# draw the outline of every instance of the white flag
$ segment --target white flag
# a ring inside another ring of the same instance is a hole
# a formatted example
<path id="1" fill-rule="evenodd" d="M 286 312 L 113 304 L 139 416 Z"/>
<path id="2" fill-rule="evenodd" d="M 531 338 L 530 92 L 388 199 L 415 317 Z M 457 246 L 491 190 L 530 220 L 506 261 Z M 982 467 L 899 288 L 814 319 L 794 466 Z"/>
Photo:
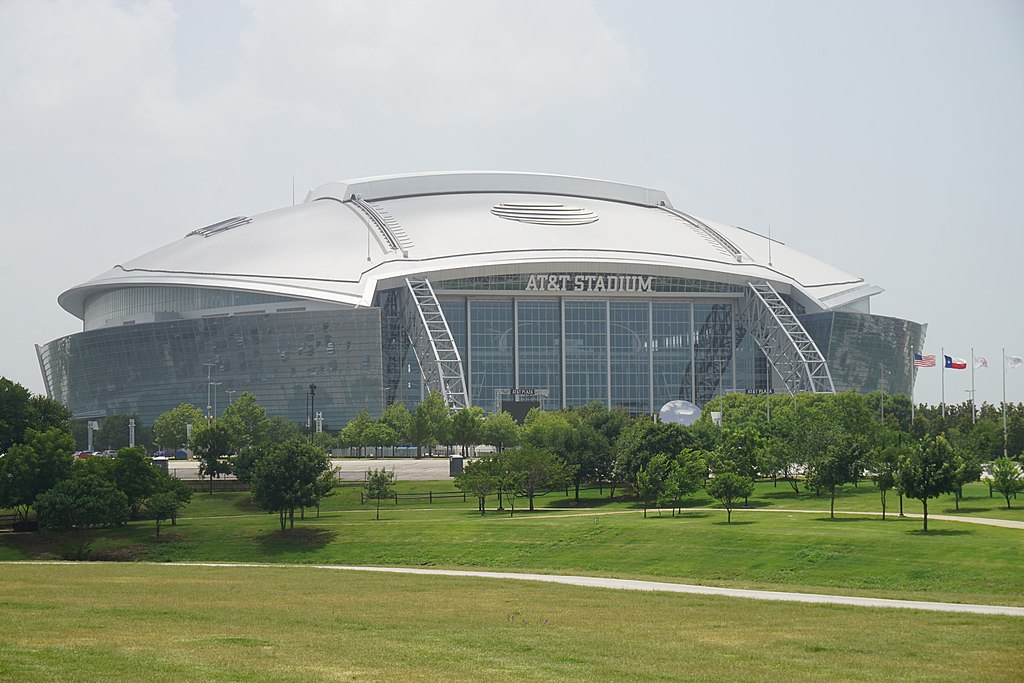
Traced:
<path id="1" fill-rule="evenodd" d="M 975 369 L 984 368 L 988 368 L 988 363 L 987 358 L 978 356 L 975 360 Z"/>
<path id="2" fill-rule="evenodd" d="M 1006 356 L 1006 367 L 1010 369 L 1016 368 L 1024 366 L 1024 359 L 1020 356 Z"/>

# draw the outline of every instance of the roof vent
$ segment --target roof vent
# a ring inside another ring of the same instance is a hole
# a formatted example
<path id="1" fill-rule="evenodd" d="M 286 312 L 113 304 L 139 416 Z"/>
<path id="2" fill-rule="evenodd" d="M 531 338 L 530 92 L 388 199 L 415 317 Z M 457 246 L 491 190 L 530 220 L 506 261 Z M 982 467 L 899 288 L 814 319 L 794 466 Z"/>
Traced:
<path id="1" fill-rule="evenodd" d="M 491 209 L 491 214 L 504 219 L 533 224 L 544 225 L 584 225 L 598 221 L 598 216 L 592 211 L 577 207 L 551 203 L 517 203 L 500 203 Z"/>
<path id="2" fill-rule="evenodd" d="M 251 222 L 251 218 L 243 216 L 237 216 L 193 231 L 187 234 L 186 237 L 197 235 L 205 237 L 209 237 L 213 235 Z"/>

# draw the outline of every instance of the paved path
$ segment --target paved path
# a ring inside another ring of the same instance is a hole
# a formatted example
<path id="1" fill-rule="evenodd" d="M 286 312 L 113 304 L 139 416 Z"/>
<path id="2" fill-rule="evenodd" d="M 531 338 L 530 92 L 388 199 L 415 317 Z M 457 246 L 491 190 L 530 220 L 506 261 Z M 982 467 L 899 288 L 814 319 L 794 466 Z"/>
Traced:
<path id="1" fill-rule="evenodd" d="M 316 569 L 389 573 L 531 581 L 561 584 L 592 588 L 712 595 L 762 600 L 823 604 L 834 604 L 864 607 L 913 609 L 931 611 L 1024 617 L 1024 607 L 934 602 L 833 595 L 715 587 L 665 582 L 582 576 L 483 571 L 332 565 L 300 565 L 257 563 L 217 563 L 183 562 L 179 563 L 143 563 L 158 566 L 177 566 L 223 568 L 269 568 Z M 111 563 L 27 561 L 23 562 L 0 562 L 4 564 L 66 565 L 77 566 L 101 564 L 117 566 Z"/>
<path id="2" fill-rule="evenodd" d="M 394 473 L 398 481 L 422 481 L 449 480 L 449 459 L 445 457 L 423 458 L 389 458 L 374 459 L 331 459 L 331 465 L 340 471 L 338 478 L 344 481 L 363 481 L 366 470 L 382 468 Z M 169 463 L 169 473 L 181 479 L 199 479 L 198 471 L 199 461 L 181 461 L 173 460 Z M 221 479 L 234 479 L 234 475 L 227 475 Z"/>

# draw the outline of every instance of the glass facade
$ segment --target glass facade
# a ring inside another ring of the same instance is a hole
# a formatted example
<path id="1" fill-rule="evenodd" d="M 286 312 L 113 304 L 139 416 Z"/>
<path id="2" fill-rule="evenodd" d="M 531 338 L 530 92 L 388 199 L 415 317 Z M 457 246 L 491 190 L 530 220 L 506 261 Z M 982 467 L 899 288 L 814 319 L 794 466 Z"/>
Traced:
<path id="1" fill-rule="evenodd" d="M 67 404 L 76 416 L 136 413 L 147 423 L 182 401 L 207 406 L 208 370 L 222 411 L 232 392 L 251 391 L 270 413 L 304 423 L 309 383 L 317 384 L 316 409 L 323 412 L 328 428 L 338 428 L 365 407 L 374 415 L 394 400 L 415 408 L 425 393 L 419 365 L 403 320 L 402 289 L 380 291 L 370 308 L 316 310 L 244 311 L 236 307 L 285 301 L 279 297 L 181 287 L 137 288 L 97 296 L 87 304 L 94 321 L 126 316 L 214 309 L 217 315 L 103 326 L 56 340 L 37 349 L 50 396 Z M 438 298 L 461 358 L 470 403 L 493 411 L 512 390 L 541 395 L 544 408 L 584 406 L 594 400 L 636 414 L 650 414 L 671 400 L 682 399 L 704 406 L 722 393 L 772 389 L 767 361 L 735 317 L 745 301 L 728 285 L 686 279 L 648 276 L 660 288 L 656 295 L 625 294 L 625 276 L 605 276 L 604 288 L 617 278 L 614 294 L 602 295 L 567 289 L 565 296 L 540 287 L 515 297 L 509 291 L 541 282 L 568 288 L 571 278 L 581 277 L 588 287 L 597 287 L 596 274 L 560 275 L 509 275 L 441 281 Z M 925 326 L 904 320 L 846 311 L 800 315 L 802 321 L 825 355 L 837 390 L 909 392 L 913 381 L 912 353 L 922 347 Z M 697 294 L 667 294 L 673 287 Z"/>
<path id="2" fill-rule="evenodd" d="M 914 380 L 913 353 L 923 348 L 926 325 L 896 318 L 853 312 L 825 312 L 800 316 L 800 320 L 826 357 L 836 391 L 852 390 L 862 392 L 881 390 L 890 393 L 911 394 Z"/>
<path id="3" fill-rule="evenodd" d="M 111 320 L 120 320 L 131 317 L 165 313 L 183 313 L 195 311 L 267 304 L 296 303 L 308 303 L 301 300 L 255 292 L 251 292 L 193 287 L 153 286 L 149 287 L 127 287 L 91 296 L 85 302 L 84 329 L 89 330 L 101 327 Z"/>
<path id="4" fill-rule="evenodd" d="M 361 407 L 378 414 L 382 407 L 381 316 L 377 307 L 296 313 L 255 314 L 110 327 L 67 336 L 37 348 L 49 395 L 67 405 L 75 415 L 137 414 L 147 424 L 167 410 L 185 401 L 205 408 L 209 389 L 208 374 L 215 387 L 219 411 L 231 400 L 229 392 L 251 391 L 270 414 L 305 423 L 308 385 L 316 383 L 315 409 L 324 413 L 326 428 L 335 429 L 352 419 Z"/>

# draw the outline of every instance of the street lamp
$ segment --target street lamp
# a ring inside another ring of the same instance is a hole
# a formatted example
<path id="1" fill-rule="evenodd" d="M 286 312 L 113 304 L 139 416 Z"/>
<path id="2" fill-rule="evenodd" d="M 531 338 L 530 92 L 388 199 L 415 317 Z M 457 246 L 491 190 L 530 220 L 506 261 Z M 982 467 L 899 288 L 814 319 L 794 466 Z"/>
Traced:
<path id="1" fill-rule="evenodd" d="M 213 388 L 213 411 L 212 415 L 214 419 L 216 419 L 217 413 L 217 389 L 223 382 L 211 382 L 210 384 Z"/>
<path id="2" fill-rule="evenodd" d="M 229 399 L 229 405 L 234 402 L 233 401 L 233 394 L 236 393 L 236 390 L 226 390 L 227 395 L 228 393 Z"/>
<path id="3" fill-rule="evenodd" d="M 209 425 L 211 418 L 212 412 L 211 403 L 211 378 L 212 369 L 215 364 L 213 363 L 206 363 L 205 366 L 208 370 L 208 385 L 207 410 L 207 420 Z"/>

